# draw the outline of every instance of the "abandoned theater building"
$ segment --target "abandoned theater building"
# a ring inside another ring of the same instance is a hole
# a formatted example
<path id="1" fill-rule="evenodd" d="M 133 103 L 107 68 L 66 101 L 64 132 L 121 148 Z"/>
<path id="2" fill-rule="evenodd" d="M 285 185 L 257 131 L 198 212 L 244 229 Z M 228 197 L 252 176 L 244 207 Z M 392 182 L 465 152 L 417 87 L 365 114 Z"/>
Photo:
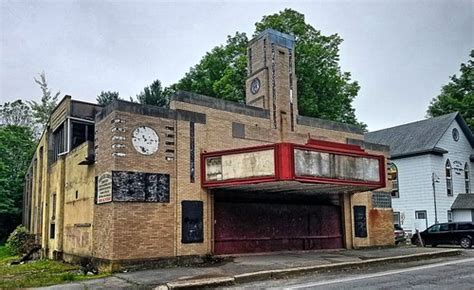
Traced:
<path id="1" fill-rule="evenodd" d="M 248 78 L 246 82 L 246 105 L 186 92 L 178 92 L 170 99 L 170 109 L 117 100 L 104 107 L 64 97 L 54 110 L 40 140 L 26 178 L 23 223 L 38 239 L 44 256 L 69 261 L 83 257 L 91 257 L 113 267 L 135 262 L 211 254 L 215 255 L 260 252 L 367 247 L 393 244 L 393 214 L 390 202 L 390 188 L 386 188 L 386 169 L 389 147 L 365 142 L 363 132 L 354 126 L 299 115 L 295 72 L 294 37 L 269 29 L 250 41 L 248 51 Z"/>

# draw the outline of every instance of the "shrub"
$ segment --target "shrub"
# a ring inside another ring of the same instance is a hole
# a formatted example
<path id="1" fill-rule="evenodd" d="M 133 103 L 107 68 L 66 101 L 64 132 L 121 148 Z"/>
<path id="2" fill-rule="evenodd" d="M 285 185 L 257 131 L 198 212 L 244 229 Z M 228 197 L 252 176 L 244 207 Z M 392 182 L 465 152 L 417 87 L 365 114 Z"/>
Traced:
<path id="1" fill-rule="evenodd" d="M 63 273 L 60 277 L 61 281 L 74 281 L 75 279 L 75 275 L 73 273 L 69 272 L 65 273 Z"/>
<path id="2" fill-rule="evenodd" d="M 27 229 L 24 226 L 20 225 L 11 233 L 7 240 L 6 245 L 7 248 L 11 254 L 16 255 L 25 254 L 31 250 L 35 243 L 35 236 L 29 233 Z"/>

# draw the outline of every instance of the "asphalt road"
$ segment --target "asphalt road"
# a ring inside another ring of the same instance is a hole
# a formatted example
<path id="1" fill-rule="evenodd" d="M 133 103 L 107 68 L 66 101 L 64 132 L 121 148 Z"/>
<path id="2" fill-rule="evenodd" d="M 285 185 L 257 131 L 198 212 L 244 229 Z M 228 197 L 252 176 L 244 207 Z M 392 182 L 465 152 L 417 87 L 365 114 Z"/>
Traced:
<path id="1" fill-rule="evenodd" d="M 391 264 L 375 267 L 340 272 L 320 273 L 307 275 L 286 279 L 282 279 L 263 281 L 245 284 L 236 285 L 236 288 L 274 288 L 297 289 L 474 289 L 474 249 L 466 251 L 462 256 L 424 261 L 418 261 L 406 263 Z"/>

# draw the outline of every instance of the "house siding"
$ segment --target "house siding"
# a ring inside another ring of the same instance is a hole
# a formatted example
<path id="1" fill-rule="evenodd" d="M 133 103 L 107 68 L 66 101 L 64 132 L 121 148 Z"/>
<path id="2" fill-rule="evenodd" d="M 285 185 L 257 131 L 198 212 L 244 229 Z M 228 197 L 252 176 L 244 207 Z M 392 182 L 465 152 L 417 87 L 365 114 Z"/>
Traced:
<path id="1" fill-rule="evenodd" d="M 405 229 L 412 233 L 416 230 L 415 219 L 415 211 L 420 210 L 426 210 L 427 214 L 427 222 L 429 226 L 435 223 L 435 216 L 432 180 L 432 175 L 433 171 L 439 178 L 439 182 L 435 183 L 437 218 L 438 222 L 448 222 L 448 213 L 454 201 L 459 193 L 465 193 L 464 165 L 468 162 L 470 170 L 470 192 L 472 192 L 473 168 L 473 163 L 469 161 L 469 156 L 473 153 L 473 149 L 456 120 L 452 123 L 435 146 L 449 151 L 442 156 L 429 154 L 403 158 L 393 160 L 398 169 L 399 175 L 399 189 L 400 197 L 392 200 L 393 208 L 394 212 L 400 212 L 401 220 L 401 226 Z M 453 189 L 453 196 L 447 196 L 445 164 L 448 158 L 454 168 L 454 161 L 462 162 L 462 170 L 457 170 L 453 169 L 452 175 Z M 455 127 L 459 132 L 459 139 L 457 142 L 453 140 L 452 131 Z M 464 215 L 456 212 L 452 214 L 455 220 L 462 217 L 464 220 Z"/>

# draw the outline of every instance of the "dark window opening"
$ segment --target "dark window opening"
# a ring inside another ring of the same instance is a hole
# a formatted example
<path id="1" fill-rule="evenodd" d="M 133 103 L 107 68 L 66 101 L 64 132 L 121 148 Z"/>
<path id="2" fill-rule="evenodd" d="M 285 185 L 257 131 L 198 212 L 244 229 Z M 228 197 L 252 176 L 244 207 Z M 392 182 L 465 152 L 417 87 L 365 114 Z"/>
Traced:
<path id="1" fill-rule="evenodd" d="M 78 199 L 78 191 L 76 190 L 75 194 L 75 198 Z"/>
<path id="2" fill-rule="evenodd" d="M 51 223 L 50 226 L 50 239 L 55 239 L 55 223 Z"/>
<path id="3" fill-rule="evenodd" d="M 95 133 L 94 130 L 94 126 L 93 124 L 89 124 L 77 122 L 72 121 L 71 124 L 72 137 L 71 142 L 71 149 L 73 149 L 78 146 L 87 141 L 89 141 L 93 142 Z"/>
<path id="4" fill-rule="evenodd" d="M 67 135 L 66 130 L 64 124 L 61 124 L 53 133 L 53 151 L 52 162 L 54 162 L 58 159 L 58 155 L 63 153 L 67 151 L 67 146 L 66 137 Z"/>

